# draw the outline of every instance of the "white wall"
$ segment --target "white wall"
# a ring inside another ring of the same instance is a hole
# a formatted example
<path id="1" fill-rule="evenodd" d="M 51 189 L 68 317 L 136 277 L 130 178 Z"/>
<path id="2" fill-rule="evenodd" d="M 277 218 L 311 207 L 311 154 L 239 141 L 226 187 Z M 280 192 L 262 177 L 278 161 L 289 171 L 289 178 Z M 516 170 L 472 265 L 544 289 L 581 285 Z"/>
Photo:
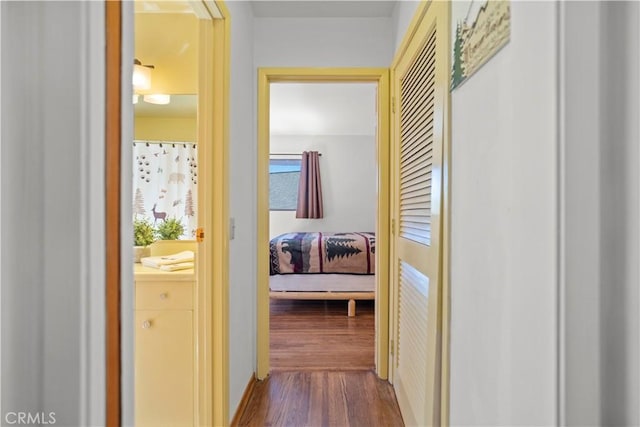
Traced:
<path id="1" fill-rule="evenodd" d="M 295 219 L 295 211 L 270 211 L 270 238 L 287 232 L 312 231 L 338 232 L 345 231 L 375 231 L 376 209 L 376 146 L 374 136 L 279 136 L 273 135 L 270 140 L 270 153 L 287 153 L 313 150 L 321 152 L 320 163 L 323 197 L 324 219 Z"/>
<path id="2" fill-rule="evenodd" d="M 556 143 L 556 5 L 552 3 L 512 2 L 511 41 L 497 55 L 452 94 L 452 101 L 451 312 L 451 425 L 553 425 L 556 419 L 556 292 L 557 274 L 556 259 L 557 207 Z"/>
<path id="3" fill-rule="evenodd" d="M 231 15 L 231 47 L 230 116 L 230 215 L 235 221 L 235 238 L 230 242 L 229 303 L 229 415 L 233 417 L 246 386 L 255 369 L 256 351 L 255 347 L 256 325 L 255 317 L 256 297 L 256 269 L 255 265 L 256 249 L 256 189 L 256 176 L 255 172 L 256 156 L 256 123 L 255 108 L 256 74 L 253 68 L 253 20 L 250 3 L 242 1 L 232 1 L 226 3 Z"/>
<path id="4" fill-rule="evenodd" d="M 640 117 L 638 106 L 640 42 L 638 29 L 640 5 L 636 2 L 602 2 L 601 17 L 602 33 L 600 41 L 600 78 L 602 102 L 601 112 L 600 169 L 600 222 L 602 257 L 600 274 L 601 290 L 600 308 L 601 312 L 601 385 L 602 425 L 640 425 L 639 366 L 640 362 L 638 313 L 640 253 L 638 249 L 640 219 L 638 206 L 639 202 L 639 139 L 638 125 Z"/>
<path id="5" fill-rule="evenodd" d="M 4 415 L 15 411 L 55 413 L 54 417 L 57 425 L 98 425 L 104 423 L 104 330 L 104 237 L 98 230 L 104 230 L 104 56 L 104 7 L 101 3 L 79 2 L 2 2 L 2 11 L 2 135 L 2 224 L 2 423 L 11 422 Z"/>
<path id="6" fill-rule="evenodd" d="M 2 226 L 2 364 L 2 412 L 26 407 L 38 412 L 44 406 L 41 394 L 43 369 L 42 282 L 44 255 L 42 249 L 34 243 L 41 241 L 42 227 L 44 221 L 42 169 L 42 139 L 31 132 L 33 128 L 10 118 L 10 114 L 27 110 L 32 105 L 37 105 L 36 94 L 32 91 L 21 98 L 21 93 L 38 77 L 27 68 L 21 77 L 16 68 L 10 69 L 5 65 L 19 58 L 21 63 L 34 64 L 36 59 L 19 56 L 23 49 L 17 49 L 17 44 L 12 45 L 9 40 L 19 40 L 27 46 L 35 47 L 37 32 L 32 32 L 30 37 L 20 34 L 20 27 L 26 26 L 35 9 L 11 3 L 2 3 L 2 10 L 2 104 Z M 20 269 L 18 259 L 28 254 L 36 268 Z M 32 168 L 25 167 L 31 153 L 37 153 L 32 158 Z M 10 181 L 22 181 L 21 187 L 9 186 Z M 14 225 L 23 223 L 24 229 L 20 230 Z M 17 188 L 25 189 L 24 195 L 17 192 Z M 25 142 L 9 144 L 11 140 Z"/>
<path id="7" fill-rule="evenodd" d="M 601 234 L 599 225 L 601 213 L 598 207 L 602 190 L 599 175 L 600 166 L 601 102 L 599 55 L 595 53 L 600 47 L 600 6 L 598 2 L 567 2 L 561 6 L 561 24 L 563 40 L 560 44 L 561 52 L 561 97 L 564 92 L 561 114 L 561 166 L 563 171 L 561 185 L 561 225 L 564 230 L 560 256 L 561 278 L 564 284 L 560 296 L 564 311 L 561 329 L 563 334 L 561 354 L 563 401 L 561 405 L 562 416 L 569 425 L 598 425 L 601 417 L 600 366 L 600 318 Z"/>
<path id="8" fill-rule="evenodd" d="M 561 305 L 564 322 L 562 360 L 564 368 L 561 378 L 564 392 L 562 414 L 567 425 L 636 425 L 640 424 L 639 361 L 638 286 L 639 276 L 639 181 L 638 118 L 639 36 L 640 6 L 634 2 L 570 2 L 561 7 L 562 29 L 560 41 L 564 59 L 560 73 L 564 79 L 561 94 L 565 117 L 561 134 L 563 193 L 563 284 L 564 298 Z"/>
<path id="9" fill-rule="evenodd" d="M 256 18 L 254 30 L 254 63 L 256 67 L 291 67 L 295 66 L 306 67 L 389 67 L 393 50 L 392 22 L 390 18 Z"/>
<path id="10" fill-rule="evenodd" d="M 556 6 L 552 3 L 512 2 L 511 42 L 452 94 L 451 304 L 451 370 L 450 421 L 452 425 L 554 425 L 556 412 L 556 199 L 557 195 L 556 160 Z M 415 5 L 402 3 L 397 7 L 415 9 Z M 409 19 L 398 19 L 399 24 L 408 24 Z M 398 28 L 400 39 L 406 30 Z M 405 16 L 400 9 L 395 16 Z"/>
<path id="11" fill-rule="evenodd" d="M 405 36 L 406 32 L 421 1 L 403 0 L 401 1 L 397 1 L 394 10 L 392 18 L 393 22 L 394 51 L 397 51 Z"/>

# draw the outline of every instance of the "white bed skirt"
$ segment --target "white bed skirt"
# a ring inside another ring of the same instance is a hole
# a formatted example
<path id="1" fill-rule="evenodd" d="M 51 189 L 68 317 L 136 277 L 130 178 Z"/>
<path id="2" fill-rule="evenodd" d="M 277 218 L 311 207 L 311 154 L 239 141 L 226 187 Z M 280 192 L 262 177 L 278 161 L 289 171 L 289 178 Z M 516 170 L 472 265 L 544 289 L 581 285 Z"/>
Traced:
<path id="1" fill-rule="evenodd" d="M 375 275 L 326 274 L 285 274 L 270 276 L 270 290 L 273 292 L 375 292 Z"/>

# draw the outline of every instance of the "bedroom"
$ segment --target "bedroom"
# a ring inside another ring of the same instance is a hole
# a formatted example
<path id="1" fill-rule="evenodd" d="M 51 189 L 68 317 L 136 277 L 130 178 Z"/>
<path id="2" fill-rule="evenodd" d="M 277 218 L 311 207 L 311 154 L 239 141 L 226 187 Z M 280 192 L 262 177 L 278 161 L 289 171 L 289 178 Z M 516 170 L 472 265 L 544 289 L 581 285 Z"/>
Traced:
<path id="1" fill-rule="evenodd" d="M 377 83 L 306 83 L 271 83 L 270 88 L 269 195 L 270 282 L 270 363 L 272 369 L 297 369 L 315 367 L 374 369 L 375 236 L 376 222 L 376 93 Z M 313 177 L 313 154 L 309 155 L 311 167 L 302 167 L 304 152 L 317 154 L 315 161 L 319 169 L 319 187 L 313 186 L 313 178 L 305 186 L 300 175 Z M 318 188 L 321 212 L 313 212 L 314 203 L 305 198 L 305 193 L 313 193 L 310 187 Z M 288 274 L 302 272 L 323 274 Z M 302 205 L 311 207 L 304 213 Z"/>

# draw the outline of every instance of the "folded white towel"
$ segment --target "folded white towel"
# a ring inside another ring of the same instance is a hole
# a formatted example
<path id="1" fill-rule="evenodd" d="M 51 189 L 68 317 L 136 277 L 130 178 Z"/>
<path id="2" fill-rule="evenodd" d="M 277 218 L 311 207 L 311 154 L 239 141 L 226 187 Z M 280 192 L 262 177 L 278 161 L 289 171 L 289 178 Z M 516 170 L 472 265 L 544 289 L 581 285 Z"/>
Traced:
<path id="1" fill-rule="evenodd" d="M 170 265 L 194 261 L 194 251 L 184 251 L 179 253 L 175 254 L 161 256 L 145 257 L 141 258 L 141 264 L 148 267 L 159 268 L 165 265 Z"/>
<path id="2" fill-rule="evenodd" d="M 172 272 L 171 271 L 185 270 L 194 268 L 194 263 L 192 262 L 183 262 L 185 263 L 172 264 L 168 265 L 164 265 L 160 267 L 160 270 Z"/>

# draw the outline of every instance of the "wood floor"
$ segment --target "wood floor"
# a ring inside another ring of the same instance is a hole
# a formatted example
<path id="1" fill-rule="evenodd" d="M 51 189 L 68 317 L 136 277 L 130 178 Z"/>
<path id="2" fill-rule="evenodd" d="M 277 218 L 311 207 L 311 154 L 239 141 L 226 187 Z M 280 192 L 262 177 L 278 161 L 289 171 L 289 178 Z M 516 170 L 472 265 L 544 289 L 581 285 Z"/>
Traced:
<path id="1" fill-rule="evenodd" d="M 290 426 L 294 427 L 313 426 L 334 426 L 338 427 L 361 426 L 404 426 L 392 387 L 387 381 L 379 380 L 372 370 L 350 371 L 321 371 L 315 370 L 291 372 L 284 371 L 274 372 L 264 381 L 258 382 L 239 422 L 239 426 Z"/>
<path id="2" fill-rule="evenodd" d="M 374 369 L 374 322 L 374 301 L 357 301 L 356 317 L 347 318 L 347 301 L 330 301 L 272 300 L 270 308 L 270 363 L 272 370 L 331 369 L 348 370 Z"/>
<path id="3" fill-rule="evenodd" d="M 347 301 L 310 301 L 272 300 L 271 305 L 270 343 L 272 372 L 266 380 L 257 382 L 238 423 L 241 426 L 345 426 L 404 426 L 392 386 L 386 381 L 378 379 L 374 370 L 374 301 L 358 301 L 356 318 L 347 318 Z"/>

